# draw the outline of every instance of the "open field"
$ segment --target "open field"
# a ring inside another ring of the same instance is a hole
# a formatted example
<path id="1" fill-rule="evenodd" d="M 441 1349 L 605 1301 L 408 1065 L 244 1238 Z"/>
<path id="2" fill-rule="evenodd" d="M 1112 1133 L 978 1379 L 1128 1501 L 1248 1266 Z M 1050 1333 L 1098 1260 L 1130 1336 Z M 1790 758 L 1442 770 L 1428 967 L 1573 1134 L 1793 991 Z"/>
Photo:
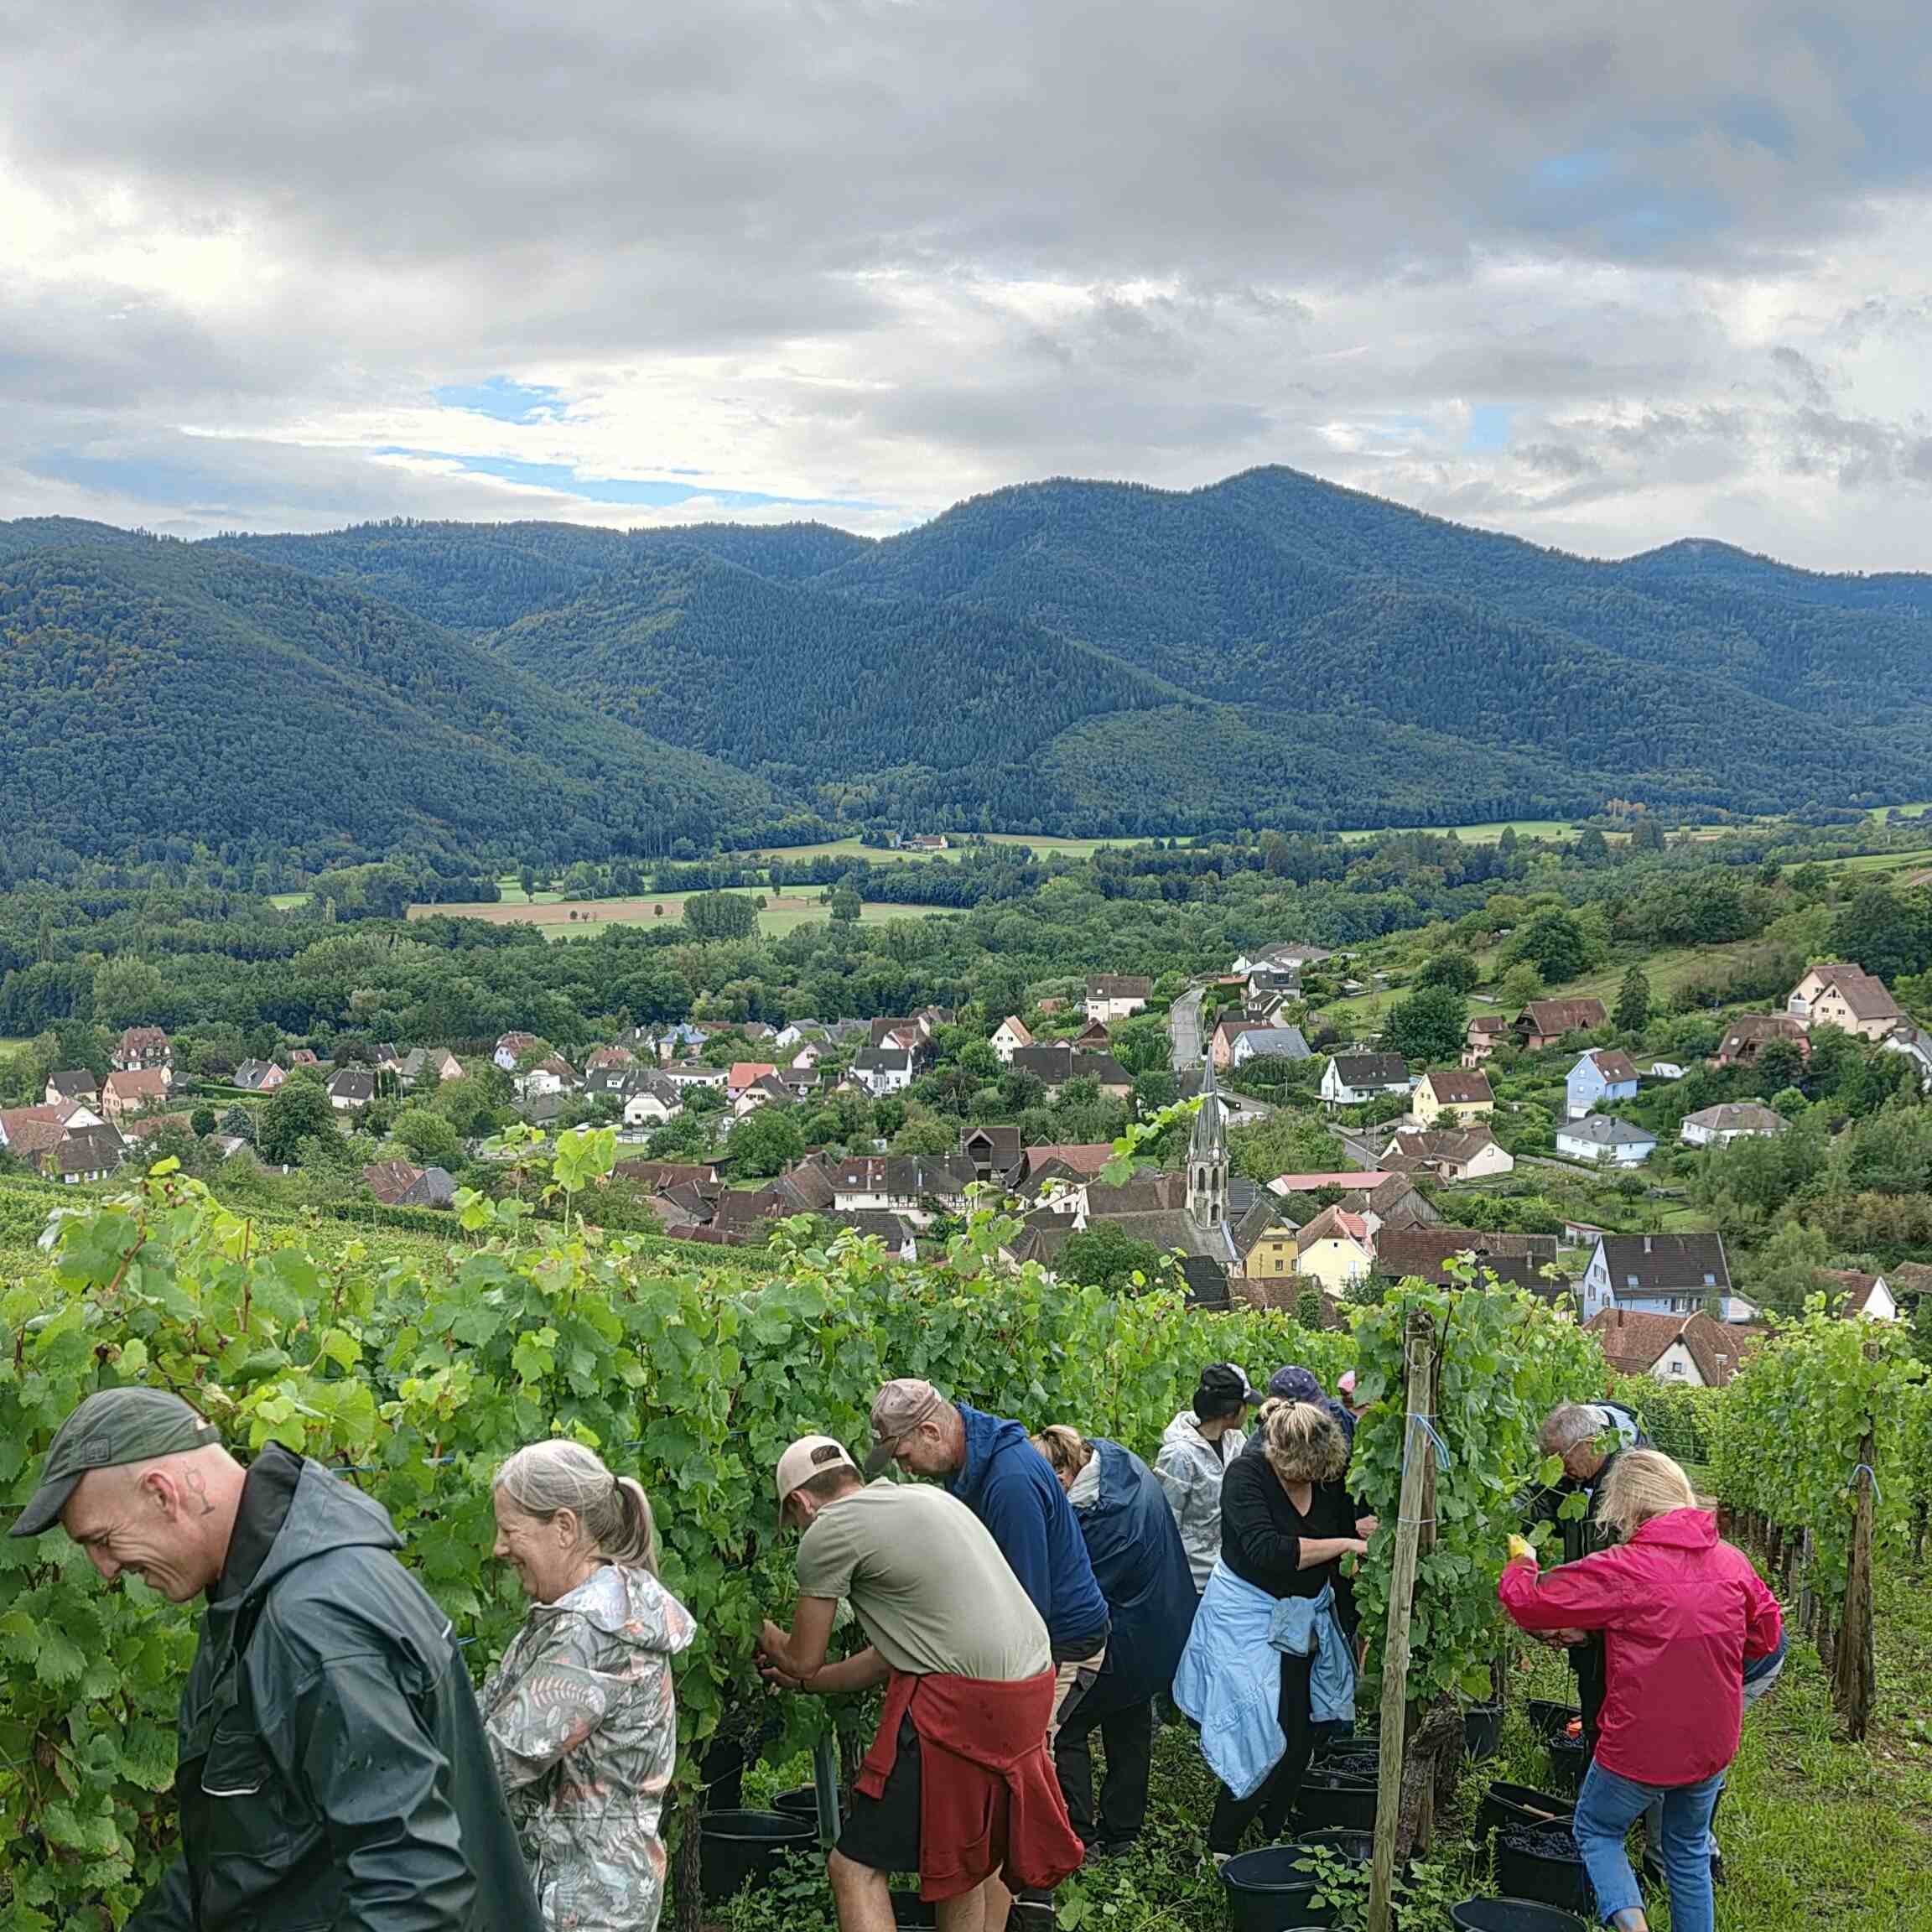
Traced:
<path id="1" fill-rule="evenodd" d="M 1909 850 L 1862 854 L 1819 862 L 1826 870 L 1866 874 L 1881 874 L 1898 871 L 1932 870 L 1932 847 Z"/>
<path id="2" fill-rule="evenodd" d="M 909 851 L 866 846 L 855 836 L 843 839 L 794 847 L 767 848 L 736 856 L 748 860 L 780 859 L 790 862 L 809 861 L 818 858 L 847 859 L 873 864 L 938 860 L 958 862 L 972 847 L 954 844 L 940 852 Z M 987 844 L 1028 848 L 1042 857 L 1056 855 L 1078 860 L 1089 859 L 1104 848 L 1125 848 L 1150 842 L 1142 839 L 1088 839 L 1041 835 L 992 834 L 975 836 Z"/>
<path id="3" fill-rule="evenodd" d="M 1505 830 L 1514 830 L 1519 838 L 1553 839 L 1572 836 L 1577 828 L 1573 822 L 1521 819 L 1452 826 L 1421 826 L 1343 830 L 1336 835 L 1347 843 L 1358 843 L 1396 833 L 1419 832 L 1445 835 L 1452 833 L 1465 842 L 1493 843 L 1500 839 Z"/>
<path id="4" fill-rule="evenodd" d="M 290 910 L 306 905 L 314 896 L 307 891 L 298 891 L 269 895 L 269 902 L 278 910 Z"/>
<path id="5" fill-rule="evenodd" d="M 539 893 L 527 901 L 519 891 L 514 901 L 411 906 L 408 917 L 414 920 L 441 915 L 481 920 L 490 923 L 534 925 L 550 940 L 590 936 L 612 926 L 678 925 L 688 893 L 654 894 L 631 898 L 564 901 L 555 894 Z M 767 904 L 760 917 L 760 932 L 766 937 L 781 937 L 802 926 L 826 921 L 825 888 L 809 886 L 778 895 L 761 888 L 727 888 L 740 896 L 764 896 Z M 898 919 L 926 917 L 952 908 L 880 902 L 862 907 L 860 923 L 875 926 Z"/>

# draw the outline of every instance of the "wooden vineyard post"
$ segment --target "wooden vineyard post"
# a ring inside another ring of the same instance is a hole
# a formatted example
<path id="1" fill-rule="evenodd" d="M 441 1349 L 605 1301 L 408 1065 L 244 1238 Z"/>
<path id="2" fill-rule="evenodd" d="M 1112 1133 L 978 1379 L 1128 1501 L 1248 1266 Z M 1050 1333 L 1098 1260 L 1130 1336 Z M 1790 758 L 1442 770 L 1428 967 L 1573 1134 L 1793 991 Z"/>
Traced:
<path id="1" fill-rule="evenodd" d="M 1853 1475 L 1854 1514 L 1844 1597 L 1837 1629 L 1833 1680 L 1833 1706 L 1846 1720 L 1852 1739 L 1862 1742 L 1867 1735 L 1875 1686 L 1872 1617 L 1872 1544 L 1873 1524 L 1875 1435 L 1869 1426 L 1859 1443 L 1859 1465 Z"/>
<path id="2" fill-rule="evenodd" d="M 1404 1432 L 1399 1511 L 1390 1577 L 1382 1669 L 1378 1792 L 1367 1932 L 1389 1932 L 1403 1788 L 1407 1695 L 1414 1592 L 1427 1497 L 1433 1489 L 1432 1404 L 1430 1399 L 1435 1348 L 1434 1322 L 1425 1311 L 1410 1313 L 1405 1332 Z"/>

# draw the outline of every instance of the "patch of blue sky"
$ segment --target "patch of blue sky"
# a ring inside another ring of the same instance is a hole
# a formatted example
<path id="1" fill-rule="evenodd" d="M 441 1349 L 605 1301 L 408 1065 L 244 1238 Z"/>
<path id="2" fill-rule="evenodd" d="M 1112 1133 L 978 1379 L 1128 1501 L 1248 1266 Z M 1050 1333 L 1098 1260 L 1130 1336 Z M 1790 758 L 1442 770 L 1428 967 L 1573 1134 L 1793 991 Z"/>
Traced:
<path id="1" fill-rule="evenodd" d="M 503 376 L 493 376 L 480 384 L 442 386 L 433 392 L 435 402 L 445 407 L 463 409 L 506 423 L 528 425 L 546 419 L 558 408 L 563 393 L 554 387 L 522 384 Z"/>
<path id="2" fill-rule="evenodd" d="M 454 464 L 462 471 L 577 496 L 583 500 L 615 505 L 654 507 L 678 506 L 700 498 L 727 508 L 756 508 L 781 504 L 805 508 L 875 510 L 880 506 L 867 500 L 797 497 L 771 493 L 724 489 L 652 479 L 615 479 L 583 476 L 569 465 L 477 456 L 391 446 L 374 452 L 378 454 L 421 458 Z M 683 470 L 673 475 L 697 474 Z"/>
<path id="3" fill-rule="evenodd" d="M 1472 452 L 1497 451 L 1509 446 L 1514 410 L 1507 405 L 1483 404 L 1473 407 L 1463 443 L 1464 450 Z"/>

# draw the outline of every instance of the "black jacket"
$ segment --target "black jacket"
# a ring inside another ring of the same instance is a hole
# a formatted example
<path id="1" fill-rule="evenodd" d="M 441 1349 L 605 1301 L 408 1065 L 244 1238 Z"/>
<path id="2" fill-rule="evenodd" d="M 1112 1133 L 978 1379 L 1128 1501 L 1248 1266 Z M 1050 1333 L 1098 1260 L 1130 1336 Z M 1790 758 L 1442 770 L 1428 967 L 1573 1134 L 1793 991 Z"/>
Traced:
<path id="1" fill-rule="evenodd" d="M 184 1854 L 130 1921 L 127 1932 L 543 1932 L 543 1922 L 494 1772 L 470 1684 L 447 1619 L 393 1555 L 402 1544 L 382 1508 L 319 1465 L 305 1462 L 273 1506 L 286 1511 L 265 1550 L 251 1550 L 252 1577 L 228 1577 L 208 1605 L 180 1715 L 177 1780 Z M 230 1558 L 263 1528 L 247 1495 Z"/>

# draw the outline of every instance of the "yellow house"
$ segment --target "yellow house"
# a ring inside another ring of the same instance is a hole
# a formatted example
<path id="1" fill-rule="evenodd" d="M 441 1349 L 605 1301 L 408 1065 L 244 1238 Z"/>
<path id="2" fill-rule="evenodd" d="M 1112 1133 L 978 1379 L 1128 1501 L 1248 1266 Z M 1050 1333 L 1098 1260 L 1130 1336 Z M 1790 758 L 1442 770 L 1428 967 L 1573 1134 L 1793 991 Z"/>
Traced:
<path id="1" fill-rule="evenodd" d="M 1373 1267 L 1372 1239 L 1366 1218 L 1332 1207 L 1315 1218 L 1296 1237 L 1298 1253 L 1294 1265 L 1296 1271 L 1318 1282 L 1324 1290 L 1339 1297 L 1348 1284 L 1365 1278 Z"/>
<path id="2" fill-rule="evenodd" d="M 1494 1097 L 1487 1075 L 1478 1070 L 1453 1069 L 1426 1073 L 1415 1089 L 1412 1108 L 1415 1118 L 1426 1129 L 1488 1118 L 1494 1112 Z"/>
<path id="3" fill-rule="evenodd" d="M 1249 1244 L 1241 1259 L 1241 1272 L 1249 1278 L 1279 1280 L 1297 1273 L 1299 1232 L 1291 1226 L 1278 1223 L 1266 1226 Z"/>

